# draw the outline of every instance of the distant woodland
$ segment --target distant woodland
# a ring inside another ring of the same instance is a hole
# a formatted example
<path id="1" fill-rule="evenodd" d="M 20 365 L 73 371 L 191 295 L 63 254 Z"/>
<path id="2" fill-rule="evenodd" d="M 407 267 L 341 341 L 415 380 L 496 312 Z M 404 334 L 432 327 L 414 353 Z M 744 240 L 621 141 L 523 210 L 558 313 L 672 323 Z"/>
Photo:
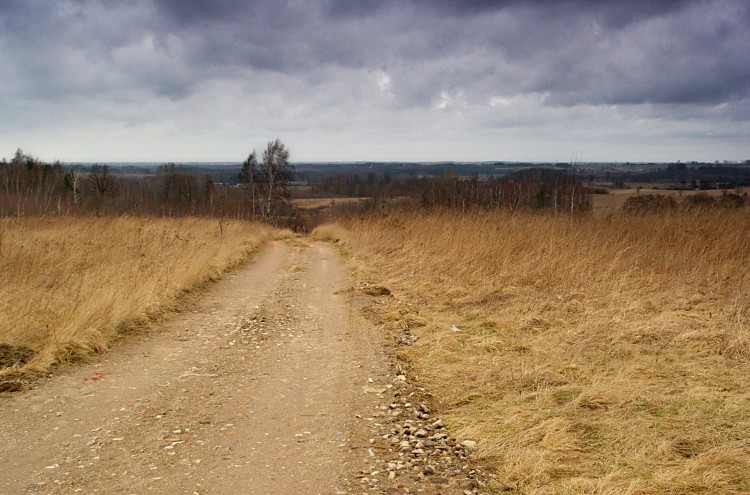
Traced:
<path id="1" fill-rule="evenodd" d="M 306 230 L 319 222 L 318 212 L 296 208 L 292 200 L 306 198 L 361 198 L 359 202 L 337 205 L 337 214 L 361 214 L 372 210 L 402 206 L 410 208 L 485 209 L 520 209 L 570 214 L 587 211 L 591 208 L 590 194 L 645 183 L 659 184 L 662 188 L 696 190 L 722 189 L 729 193 L 732 189 L 750 186 L 750 162 L 736 163 L 646 164 L 626 165 L 588 164 L 450 163 L 428 164 L 410 163 L 289 164 L 287 149 L 278 140 L 269 143 L 261 159 L 256 159 L 254 151 L 243 164 L 201 165 L 168 164 L 148 166 L 94 164 L 76 165 L 43 162 L 19 149 L 11 160 L 0 160 L 0 216 L 61 215 L 106 215 L 199 216 L 266 220 L 280 226 Z M 270 161 L 280 159 L 280 151 L 283 163 L 270 166 Z"/>

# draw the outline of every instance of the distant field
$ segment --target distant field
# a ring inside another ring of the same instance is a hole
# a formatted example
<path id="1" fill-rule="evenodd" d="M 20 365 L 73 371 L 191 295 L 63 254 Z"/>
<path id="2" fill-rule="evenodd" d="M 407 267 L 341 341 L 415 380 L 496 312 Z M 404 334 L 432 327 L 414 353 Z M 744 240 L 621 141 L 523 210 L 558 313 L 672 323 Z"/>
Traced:
<path id="1" fill-rule="evenodd" d="M 419 340 L 398 350 L 413 375 L 433 394 L 440 409 L 462 438 L 479 440 L 480 454 L 497 468 L 496 492 L 527 494 L 729 494 L 750 492 L 750 251 L 750 216 L 747 210 L 684 211 L 633 216 L 621 213 L 594 215 L 571 222 L 563 216 L 497 212 L 462 215 L 456 212 L 391 214 L 318 227 L 315 236 L 337 240 L 359 278 L 389 288 L 394 295 L 373 306 L 374 316 L 386 326 L 395 340 L 413 333 Z M 610 198 L 626 198 L 628 193 L 614 194 Z"/>
<path id="2" fill-rule="evenodd" d="M 203 219 L 160 219 L 121 217 L 117 218 L 44 218 L 0 219 L 0 380 L 20 371 L 13 361 L 28 361 L 19 367 L 26 371 L 43 371 L 56 361 L 72 359 L 105 349 L 124 330 L 145 324 L 151 319 L 173 308 L 180 295 L 218 277 L 227 269 L 246 259 L 274 234 L 266 225 Z"/>
<path id="3" fill-rule="evenodd" d="M 371 198 L 345 197 L 343 198 L 337 197 L 335 198 L 311 198 L 293 199 L 291 203 L 300 208 L 311 209 L 329 206 L 333 204 L 341 204 L 371 200 Z"/>
<path id="4" fill-rule="evenodd" d="M 598 213 L 615 211 L 621 207 L 629 197 L 640 194 L 658 194 L 673 197 L 679 204 L 684 198 L 698 194 L 704 194 L 715 197 L 721 196 L 724 192 L 720 190 L 694 191 L 690 190 L 681 191 L 662 189 L 658 189 L 651 187 L 642 187 L 640 190 L 634 187 L 627 189 L 611 189 L 608 194 L 595 194 L 591 196 L 594 211 Z M 361 197 L 331 197 L 329 198 L 307 198 L 293 199 L 292 202 L 295 206 L 305 209 L 315 209 L 330 206 L 333 204 L 342 204 L 372 200 L 372 198 Z M 749 191 L 746 189 L 740 189 L 740 194 L 744 194 Z M 736 193 L 734 189 L 729 192 Z"/>
<path id="5" fill-rule="evenodd" d="M 659 194 L 672 197 L 679 203 L 685 198 L 697 194 L 704 194 L 716 197 L 723 195 L 723 191 L 719 190 L 693 191 L 683 191 L 649 188 L 645 187 L 639 190 L 635 188 L 625 189 L 614 189 L 610 190 L 609 194 L 596 194 L 591 196 L 592 200 L 593 208 L 595 212 L 606 212 L 615 210 L 620 208 L 630 196 L 640 194 Z M 740 194 L 745 194 L 747 189 L 740 189 Z M 736 193 L 738 191 L 732 190 L 730 192 Z"/>

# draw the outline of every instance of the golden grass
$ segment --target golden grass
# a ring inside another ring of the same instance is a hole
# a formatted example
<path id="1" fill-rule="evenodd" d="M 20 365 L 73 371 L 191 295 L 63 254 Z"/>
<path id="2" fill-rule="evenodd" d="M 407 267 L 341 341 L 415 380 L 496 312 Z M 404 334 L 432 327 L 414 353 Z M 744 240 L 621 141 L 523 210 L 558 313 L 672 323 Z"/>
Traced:
<path id="1" fill-rule="evenodd" d="M 399 352 L 434 395 L 458 436 L 480 440 L 480 454 L 497 468 L 497 489 L 526 494 L 636 494 L 749 493 L 750 483 L 750 215 L 743 209 L 646 215 L 608 214 L 575 219 L 520 213 L 396 213 L 318 227 L 314 235 L 338 241 L 360 277 L 390 288 L 396 297 L 389 305 L 379 305 L 381 318 L 394 330 L 409 328 L 420 340 Z"/>
<path id="2" fill-rule="evenodd" d="M 22 371 L 44 371 L 52 364 L 102 351 L 122 332 L 142 325 L 174 308 L 181 295 L 209 281 L 216 279 L 228 269 L 247 259 L 273 235 L 273 229 L 260 224 L 192 218 L 167 219 L 121 217 L 117 218 L 40 218 L 0 219 L 0 343 L 33 349 L 37 353 L 21 370 L 6 368 L 0 371 L 0 378 Z"/>

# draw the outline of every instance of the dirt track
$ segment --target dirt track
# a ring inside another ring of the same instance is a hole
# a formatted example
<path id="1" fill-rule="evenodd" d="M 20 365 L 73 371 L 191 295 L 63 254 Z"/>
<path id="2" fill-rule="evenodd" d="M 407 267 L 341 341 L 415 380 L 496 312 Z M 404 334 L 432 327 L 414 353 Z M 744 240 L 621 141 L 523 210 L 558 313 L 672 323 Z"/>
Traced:
<path id="1" fill-rule="evenodd" d="M 221 280 L 193 310 L 169 322 L 156 334 L 134 338 L 93 363 L 69 369 L 31 390 L 0 398 L 0 494 L 36 493 L 177 494 L 265 494 L 346 493 L 357 483 L 353 476 L 368 463 L 368 414 L 383 399 L 370 392 L 386 384 L 389 370 L 378 339 L 347 303 L 348 278 L 339 257 L 330 247 L 320 244 L 296 248 L 278 242 L 271 245 L 252 265 Z"/>

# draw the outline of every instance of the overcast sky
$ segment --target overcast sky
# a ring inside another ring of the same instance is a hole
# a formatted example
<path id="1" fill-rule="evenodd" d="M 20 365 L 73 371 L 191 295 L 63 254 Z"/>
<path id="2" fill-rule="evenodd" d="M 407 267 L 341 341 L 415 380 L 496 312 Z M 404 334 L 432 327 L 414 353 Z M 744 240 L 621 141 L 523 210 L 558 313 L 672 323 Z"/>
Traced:
<path id="1" fill-rule="evenodd" d="M 291 150 L 293 161 L 403 160 L 415 161 L 476 160 L 567 161 L 576 156 L 587 161 L 750 160 L 750 0 L 667 1 L 357 0 L 0 0 L 0 157 L 11 158 L 17 147 L 44 160 L 81 161 L 242 161 L 251 150 L 278 136 Z"/>

